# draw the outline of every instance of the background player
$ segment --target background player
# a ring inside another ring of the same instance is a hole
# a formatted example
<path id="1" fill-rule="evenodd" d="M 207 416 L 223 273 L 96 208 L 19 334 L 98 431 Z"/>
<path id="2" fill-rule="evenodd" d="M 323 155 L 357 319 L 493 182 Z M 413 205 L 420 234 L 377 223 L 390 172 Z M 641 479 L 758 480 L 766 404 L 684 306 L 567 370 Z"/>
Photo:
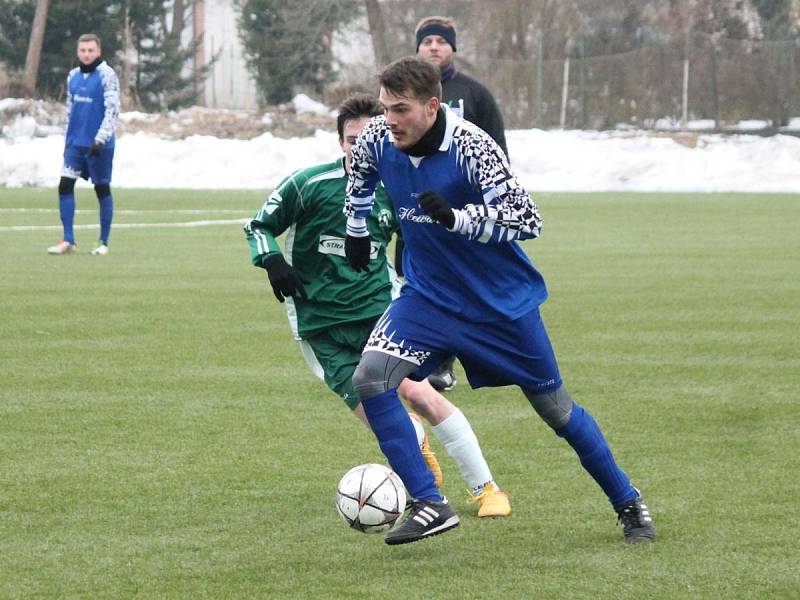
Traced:
<path id="1" fill-rule="evenodd" d="M 100 235 L 96 247 L 90 252 L 94 255 L 106 255 L 109 251 L 109 238 L 113 214 L 113 201 L 110 186 L 115 143 L 114 131 L 120 107 L 120 91 L 118 78 L 114 71 L 101 57 L 101 42 L 95 34 L 85 34 L 78 37 L 77 54 L 81 66 L 72 69 L 68 75 L 66 87 L 67 105 L 67 124 L 63 167 L 59 187 L 59 207 L 63 230 L 63 239 L 55 245 L 48 248 L 49 254 L 68 254 L 77 251 L 73 228 L 75 205 L 74 189 L 77 177 L 92 180 L 99 204 Z"/>

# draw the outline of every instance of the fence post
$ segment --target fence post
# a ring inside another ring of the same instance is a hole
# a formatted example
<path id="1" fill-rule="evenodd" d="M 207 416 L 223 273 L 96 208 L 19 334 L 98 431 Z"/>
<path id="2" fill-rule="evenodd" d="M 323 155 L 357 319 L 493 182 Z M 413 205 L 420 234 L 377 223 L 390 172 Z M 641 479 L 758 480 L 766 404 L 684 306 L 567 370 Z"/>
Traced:
<path id="1" fill-rule="evenodd" d="M 683 77 L 682 100 L 682 112 L 681 125 L 683 129 L 687 129 L 688 125 L 688 93 L 689 71 L 689 59 L 685 57 L 683 67 Z"/>
<path id="2" fill-rule="evenodd" d="M 541 30 L 538 33 L 538 40 L 536 80 L 536 125 L 543 128 L 542 99 L 543 71 L 543 36 Z"/>
<path id="3" fill-rule="evenodd" d="M 562 96 L 560 120 L 560 125 L 561 129 L 565 129 L 566 115 L 566 111 L 568 96 L 569 72 L 570 59 L 566 58 L 564 62 L 563 75 Z"/>

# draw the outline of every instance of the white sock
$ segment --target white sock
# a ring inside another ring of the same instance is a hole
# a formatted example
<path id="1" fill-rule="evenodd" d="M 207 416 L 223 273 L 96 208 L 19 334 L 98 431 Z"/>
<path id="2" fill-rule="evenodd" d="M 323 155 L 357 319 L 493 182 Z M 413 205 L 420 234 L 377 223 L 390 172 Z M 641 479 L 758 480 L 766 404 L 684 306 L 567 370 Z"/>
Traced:
<path id="1" fill-rule="evenodd" d="M 440 423 L 432 428 L 434 433 L 447 452 L 457 465 L 462 476 L 473 493 L 477 490 L 482 490 L 487 483 L 494 482 L 491 473 L 482 453 L 478 440 L 467 419 L 457 407 L 453 413 Z"/>

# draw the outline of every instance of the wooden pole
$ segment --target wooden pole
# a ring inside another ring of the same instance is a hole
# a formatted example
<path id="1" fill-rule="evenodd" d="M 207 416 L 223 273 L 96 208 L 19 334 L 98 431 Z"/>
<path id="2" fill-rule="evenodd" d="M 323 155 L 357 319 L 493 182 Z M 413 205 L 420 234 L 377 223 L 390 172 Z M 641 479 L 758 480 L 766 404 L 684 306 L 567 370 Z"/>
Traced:
<path id="1" fill-rule="evenodd" d="M 46 22 L 49 0 L 37 0 L 34 19 L 33 21 L 23 76 L 23 86 L 31 96 L 36 93 L 37 81 L 44 35 L 46 26 Z"/>

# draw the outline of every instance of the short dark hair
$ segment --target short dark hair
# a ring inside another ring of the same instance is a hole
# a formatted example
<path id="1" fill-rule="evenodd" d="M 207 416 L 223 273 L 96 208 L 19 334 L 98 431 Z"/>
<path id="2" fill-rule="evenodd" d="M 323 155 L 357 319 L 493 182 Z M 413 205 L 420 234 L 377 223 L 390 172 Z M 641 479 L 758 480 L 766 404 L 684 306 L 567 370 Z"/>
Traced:
<path id="1" fill-rule="evenodd" d="M 384 113 L 378 101 L 372 94 L 361 93 L 351 96 L 342 103 L 338 109 L 337 122 L 337 129 L 340 141 L 343 139 L 344 127 L 347 121 L 358 119 L 362 117 L 373 117 Z"/>
<path id="2" fill-rule="evenodd" d="M 102 49 L 100 38 L 95 34 L 91 33 L 87 33 L 81 35 L 78 39 L 78 43 L 85 42 L 95 42 L 99 49 Z"/>
<path id="3" fill-rule="evenodd" d="M 379 75 L 379 84 L 394 95 L 403 96 L 408 96 L 410 92 L 413 97 L 424 102 L 433 97 L 441 98 L 441 92 L 440 72 L 438 68 L 428 61 L 416 56 L 411 56 L 398 59 L 386 66 Z"/>

